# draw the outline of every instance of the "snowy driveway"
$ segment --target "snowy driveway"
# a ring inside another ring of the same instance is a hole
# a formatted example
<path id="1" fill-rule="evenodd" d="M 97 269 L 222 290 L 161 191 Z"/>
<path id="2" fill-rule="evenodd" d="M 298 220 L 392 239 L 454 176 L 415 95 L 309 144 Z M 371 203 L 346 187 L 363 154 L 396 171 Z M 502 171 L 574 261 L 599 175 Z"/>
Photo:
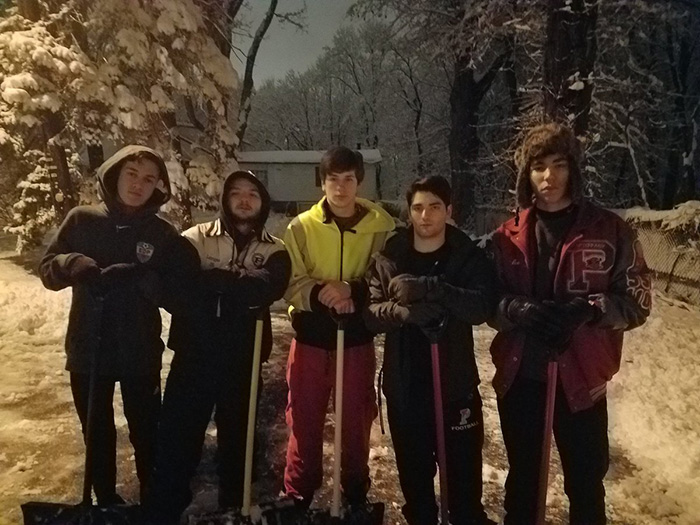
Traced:
<path id="1" fill-rule="evenodd" d="M 618 525 L 666 524 L 700 525 L 700 312 L 657 298 L 653 315 L 644 327 L 627 335 L 621 371 L 610 387 L 610 408 L 612 459 L 607 486 L 610 523 Z M 63 340 L 71 291 L 51 292 L 44 289 L 38 279 L 16 264 L 11 252 L 1 252 L 0 265 L 0 525 L 21 523 L 19 503 L 30 500 L 78 502 L 80 491 L 83 448 L 64 367 Z M 259 436 L 266 449 L 259 459 L 259 479 L 256 492 L 266 499 L 274 498 L 279 490 L 286 432 L 283 417 L 285 395 L 284 368 L 291 331 L 282 311 L 273 316 L 276 333 L 274 354 L 265 369 L 265 388 L 261 411 Z M 499 516 L 506 465 L 490 379 L 494 372 L 486 351 L 494 332 L 481 326 L 475 336 L 483 383 L 487 439 L 485 454 L 485 502 L 492 517 Z M 377 422 L 373 428 L 371 466 L 374 482 L 371 497 L 388 503 L 386 523 L 403 523 L 398 509 L 402 500 L 397 483 L 389 435 L 381 435 Z M 119 430 L 119 491 L 127 498 L 137 498 L 133 460 L 122 413 L 117 409 Z M 215 504 L 212 427 L 196 487 L 197 496 L 192 510 L 205 509 Z M 554 483 L 550 490 L 550 523 L 565 524 L 566 504 L 556 453 Z M 330 487 L 324 486 L 316 505 L 327 505 Z M 332 435 L 328 427 L 326 452 L 330 455 Z M 171 354 L 167 351 L 165 374 Z"/>

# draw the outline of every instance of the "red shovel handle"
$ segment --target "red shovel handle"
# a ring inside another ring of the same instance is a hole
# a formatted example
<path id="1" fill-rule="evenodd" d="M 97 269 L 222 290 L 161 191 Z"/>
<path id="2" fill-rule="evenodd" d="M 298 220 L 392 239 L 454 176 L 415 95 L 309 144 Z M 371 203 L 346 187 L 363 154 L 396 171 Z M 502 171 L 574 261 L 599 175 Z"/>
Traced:
<path id="1" fill-rule="evenodd" d="M 441 520 L 443 525 L 449 525 L 448 498 L 447 467 L 443 409 L 442 400 L 439 354 L 438 342 L 431 342 L 431 348 L 432 370 L 434 401 L 435 425 L 440 485 L 440 504 Z"/>
<path id="2" fill-rule="evenodd" d="M 540 470 L 538 500 L 537 515 L 537 525 L 544 525 L 545 519 L 549 468 L 553 429 L 553 422 L 558 369 L 556 361 L 550 361 L 548 365 L 548 371 L 544 429 L 544 435 Z"/>

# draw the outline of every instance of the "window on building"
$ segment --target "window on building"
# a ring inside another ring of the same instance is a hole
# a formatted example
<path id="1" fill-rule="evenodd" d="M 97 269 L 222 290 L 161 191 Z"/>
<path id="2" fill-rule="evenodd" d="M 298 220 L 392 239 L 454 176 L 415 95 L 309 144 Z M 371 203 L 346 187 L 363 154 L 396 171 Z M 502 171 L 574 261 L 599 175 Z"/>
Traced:
<path id="1" fill-rule="evenodd" d="M 320 174 L 320 169 L 317 165 L 315 168 L 315 183 L 316 187 L 320 187 L 322 186 Z"/>

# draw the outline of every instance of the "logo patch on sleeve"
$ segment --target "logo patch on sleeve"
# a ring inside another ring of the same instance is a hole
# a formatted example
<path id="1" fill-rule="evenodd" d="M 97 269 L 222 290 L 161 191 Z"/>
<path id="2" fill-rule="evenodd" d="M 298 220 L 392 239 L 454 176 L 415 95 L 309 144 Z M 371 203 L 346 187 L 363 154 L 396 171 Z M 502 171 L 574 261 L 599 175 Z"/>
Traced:
<path id="1" fill-rule="evenodd" d="M 255 268 L 259 269 L 263 267 L 264 261 L 264 256 L 260 253 L 254 253 L 252 257 L 252 261 Z"/>

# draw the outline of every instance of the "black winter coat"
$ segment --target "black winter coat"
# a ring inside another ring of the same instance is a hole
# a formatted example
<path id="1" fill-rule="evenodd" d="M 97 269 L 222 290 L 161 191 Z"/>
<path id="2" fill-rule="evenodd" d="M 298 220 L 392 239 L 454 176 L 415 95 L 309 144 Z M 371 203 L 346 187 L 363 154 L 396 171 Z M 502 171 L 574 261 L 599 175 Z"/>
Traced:
<path id="1" fill-rule="evenodd" d="M 65 345 L 67 357 L 66 369 L 72 372 L 89 373 L 93 356 L 98 349 L 98 374 L 114 376 L 133 376 L 157 373 L 161 367 L 161 356 L 164 346 L 160 336 L 162 328 L 159 310 L 162 289 L 175 287 L 181 271 L 182 241 L 172 225 L 156 215 L 159 206 L 170 197 L 166 170 L 162 172 L 167 193 L 155 191 L 151 200 L 139 212 L 127 215 L 121 212 L 116 200 L 116 186 L 120 161 L 130 154 L 144 150 L 157 154 L 147 148 L 132 146 L 123 149 L 105 162 L 98 172 L 103 203 L 95 206 L 79 206 L 70 211 L 49 246 L 39 265 L 39 275 L 45 287 L 58 291 L 71 285 L 73 292 Z M 105 288 L 98 282 L 90 285 L 73 282 L 70 277 L 70 266 L 80 254 L 94 259 L 101 269 L 119 263 L 133 263 L 138 265 L 135 271 L 116 285 Z M 160 162 L 161 170 L 166 167 Z"/>
<path id="2" fill-rule="evenodd" d="M 447 225 L 446 242 L 449 248 L 449 257 L 440 276 L 440 302 L 448 311 L 446 325 L 439 342 L 443 403 L 465 399 L 479 383 L 479 376 L 474 353 L 472 326 L 483 323 L 491 316 L 495 306 L 495 273 L 489 260 L 470 238 L 458 229 Z M 413 242 L 413 229 L 409 228 L 399 232 L 387 242 L 385 249 L 375 255 L 368 271 L 369 305 L 365 312 L 365 317 L 368 328 L 376 333 L 386 332 L 384 355 L 384 375 L 383 390 L 389 403 L 406 403 L 408 399 L 408 388 L 412 365 L 411 352 L 406 351 L 406 345 L 415 344 L 408 335 L 407 327 L 397 320 L 394 313 L 397 303 L 388 293 L 389 283 L 393 277 L 406 272 L 404 263 L 410 255 Z"/>
<path id="3" fill-rule="evenodd" d="M 40 264 L 39 273 L 43 283 L 48 289 L 59 290 L 72 285 L 73 293 L 66 339 L 67 371 L 89 373 L 91 354 L 97 344 L 100 348 L 99 369 L 101 375 L 141 375 L 156 372 L 161 368 L 161 354 L 164 346 L 160 337 L 162 326 L 156 296 L 151 289 L 159 280 L 177 280 L 179 236 L 171 224 L 153 214 L 130 218 L 111 213 L 105 205 L 77 207 L 71 210 L 48 249 Z M 132 278 L 107 290 L 70 281 L 68 268 L 78 254 L 93 258 L 101 268 L 120 263 L 137 263 L 140 268 Z M 150 258 L 143 262 L 139 260 L 138 251 L 149 254 Z"/>

